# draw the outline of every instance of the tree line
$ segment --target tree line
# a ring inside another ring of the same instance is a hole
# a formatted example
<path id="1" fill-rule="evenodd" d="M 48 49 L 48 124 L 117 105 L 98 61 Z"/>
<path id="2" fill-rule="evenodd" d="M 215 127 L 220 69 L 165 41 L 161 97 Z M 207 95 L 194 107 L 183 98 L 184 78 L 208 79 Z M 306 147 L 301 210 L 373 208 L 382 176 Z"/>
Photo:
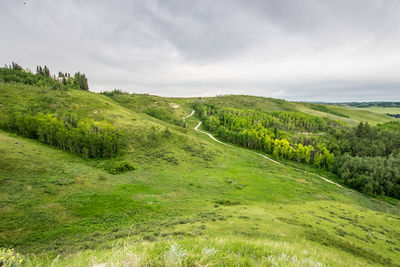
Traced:
<path id="1" fill-rule="evenodd" d="M 16 63 L 12 62 L 12 65 L 5 65 L 5 67 L 0 68 L 0 82 L 11 83 L 13 82 L 39 86 L 39 87 L 48 86 L 53 89 L 76 89 L 88 91 L 89 90 L 88 81 L 84 73 L 77 72 L 72 76 L 68 73 L 59 72 L 57 76 L 51 73 L 47 66 L 36 66 L 36 75 L 26 68 L 26 70 Z"/>
<path id="2" fill-rule="evenodd" d="M 346 153 L 345 155 L 338 157 L 335 164 L 334 171 L 342 178 L 344 183 L 353 188 L 366 194 L 381 195 L 385 195 L 399 199 L 400 199 L 400 156 L 391 154 L 387 157 L 382 156 L 372 157 L 368 157 L 352 156 Z"/>
<path id="3" fill-rule="evenodd" d="M 377 106 L 378 107 L 400 107 L 400 102 L 344 102 L 346 103 L 341 103 L 351 106 L 361 108 Z"/>
<path id="4" fill-rule="evenodd" d="M 382 156 L 387 157 L 392 154 L 397 155 L 400 153 L 400 123 L 396 122 L 390 122 L 378 125 L 375 127 L 371 126 L 367 123 L 360 122 L 357 126 L 344 128 L 337 130 L 332 130 L 326 135 L 320 137 L 319 140 L 325 142 L 332 151 L 337 155 L 348 154 L 352 156 L 367 157 L 371 157 Z"/>
<path id="5" fill-rule="evenodd" d="M 386 115 L 394 118 L 400 119 L 400 114 L 394 114 L 386 113 Z"/>
<path id="6" fill-rule="evenodd" d="M 0 128 L 17 134 L 27 138 L 36 139 L 44 143 L 86 158 L 109 158 L 119 154 L 126 144 L 123 132 L 112 125 L 104 121 L 83 120 L 79 120 L 77 116 L 71 113 L 65 113 L 57 117 L 53 114 L 38 113 L 33 115 L 19 112 L 13 112 L 4 117 L 0 122 Z"/>

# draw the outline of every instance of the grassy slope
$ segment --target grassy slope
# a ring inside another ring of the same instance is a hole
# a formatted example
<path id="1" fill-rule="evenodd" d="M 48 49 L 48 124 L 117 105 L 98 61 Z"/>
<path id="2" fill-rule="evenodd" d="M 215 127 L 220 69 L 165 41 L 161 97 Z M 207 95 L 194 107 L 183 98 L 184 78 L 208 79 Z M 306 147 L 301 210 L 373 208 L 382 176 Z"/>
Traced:
<path id="1" fill-rule="evenodd" d="M 368 122 L 372 125 L 375 125 L 379 123 L 385 123 L 383 122 L 393 121 L 394 119 L 383 114 L 378 114 L 373 112 L 362 110 L 352 110 L 333 105 L 328 105 L 327 107 L 336 113 L 337 112 L 342 114 L 348 117 L 348 118 L 328 113 L 322 113 L 318 111 L 312 110 L 307 111 L 302 108 L 299 108 L 300 111 L 314 115 L 322 116 L 326 116 L 333 119 L 343 121 L 351 125 L 355 125 L 361 122 Z"/>
<path id="2" fill-rule="evenodd" d="M 358 110 L 365 111 L 365 110 L 377 113 L 384 114 L 388 113 L 391 114 L 400 114 L 400 107 L 382 107 L 372 106 L 374 107 L 360 108 L 356 108 L 358 109 L 353 108 L 353 109 Z"/>
<path id="3" fill-rule="evenodd" d="M 165 113 L 170 114 L 172 118 L 180 120 L 192 111 L 185 99 L 170 98 L 166 98 L 152 95 L 144 94 L 114 94 L 111 98 L 122 106 L 128 109 L 138 112 L 145 112 L 152 108 L 165 111 Z"/>
<path id="4" fill-rule="evenodd" d="M 227 147 L 213 142 L 206 136 L 192 130 L 197 121 L 193 116 L 188 122 L 190 129 L 185 129 L 162 122 L 124 107 L 104 96 L 87 92 L 73 91 L 64 92 L 44 91 L 42 96 L 48 105 L 53 104 L 76 108 L 82 116 L 105 119 L 134 132 L 127 152 L 121 157 L 134 165 L 138 170 L 118 175 L 111 175 L 96 167 L 99 160 L 84 160 L 34 141 L 0 131 L 0 244 L 16 246 L 23 252 L 54 253 L 82 250 L 71 256 L 62 256 L 55 266 L 83 266 L 101 262 L 128 263 L 170 264 L 180 261 L 185 264 L 253 264 L 269 265 L 274 263 L 315 266 L 319 263 L 330 265 L 398 264 L 400 241 L 400 213 L 398 201 L 393 206 L 344 188 L 339 188 L 320 179 L 285 166 L 279 166 L 243 149 Z M 0 84 L 1 113 L 12 105 L 32 105 L 42 102 L 34 88 Z M 173 136 L 160 139 L 156 145 L 147 143 L 146 136 L 153 126 L 160 128 L 169 127 Z M 32 265 L 49 265 L 53 260 L 51 254 L 42 255 L 30 260 Z M 170 249 L 175 241 L 188 252 L 184 256 Z M 189 111 L 182 104 L 182 113 Z"/>

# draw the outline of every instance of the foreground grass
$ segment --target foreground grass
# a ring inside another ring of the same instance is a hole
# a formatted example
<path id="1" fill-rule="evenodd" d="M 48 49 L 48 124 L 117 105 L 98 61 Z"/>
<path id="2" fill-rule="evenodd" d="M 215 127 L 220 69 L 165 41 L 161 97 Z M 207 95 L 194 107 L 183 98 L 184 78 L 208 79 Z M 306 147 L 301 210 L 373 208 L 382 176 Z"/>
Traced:
<path id="1" fill-rule="evenodd" d="M 55 258 L 37 257 L 26 262 L 27 266 L 99 266 L 325 266 L 329 265 L 352 266 L 364 266 L 368 263 L 339 251 L 331 251 L 323 250 L 311 243 L 305 242 L 294 244 L 281 241 L 270 241 L 262 239 L 240 238 L 236 236 L 228 236 L 224 238 L 183 238 L 176 242 L 172 241 L 152 242 L 137 242 L 130 240 L 125 240 L 114 244 L 112 249 L 106 250 L 88 250 L 61 258 Z"/>

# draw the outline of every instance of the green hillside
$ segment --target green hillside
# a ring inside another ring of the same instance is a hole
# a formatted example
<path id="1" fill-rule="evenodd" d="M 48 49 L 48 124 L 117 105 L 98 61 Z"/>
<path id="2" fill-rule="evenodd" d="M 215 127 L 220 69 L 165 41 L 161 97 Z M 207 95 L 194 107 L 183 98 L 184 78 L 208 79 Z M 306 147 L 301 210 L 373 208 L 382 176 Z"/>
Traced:
<path id="1" fill-rule="evenodd" d="M 377 113 L 384 114 L 388 114 L 386 113 L 393 114 L 400 114 L 400 107 L 380 107 L 372 106 L 374 107 L 362 108 L 358 108 L 358 110 L 362 110 L 362 111 L 366 110 Z"/>
<path id="2" fill-rule="evenodd" d="M 391 115 L 390 117 L 395 117 L 399 118 L 400 116 L 400 107 L 398 106 L 384 106 L 378 105 L 364 106 L 358 107 L 360 106 L 355 106 L 343 104 L 341 105 L 353 111 L 355 110 L 356 111 L 366 112 L 367 111 L 380 114 L 385 114 L 386 116 Z"/>
<path id="3" fill-rule="evenodd" d="M 220 96 L 213 98 L 202 98 L 215 104 L 222 107 L 231 107 L 239 109 L 251 109 L 253 110 L 270 112 L 277 111 L 300 111 L 312 115 L 331 118 L 331 119 L 343 121 L 352 125 L 355 125 L 362 121 L 367 121 L 372 125 L 389 121 L 393 121 L 394 119 L 384 115 L 362 110 L 352 109 L 330 104 L 329 105 L 300 102 L 291 102 L 283 100 L 270 98 L 241 95 L 227 95 L 225 96 Z"/>
<path id="4" fill-rule="evenodd" d="M 400 113 L 400 102 L 350 102 L 348 103 L 337 103 L 334 105 L 350 110 L 350 112 L 357 112 L 360 114 L 368 114 L 375 113 L 385 115 L 385 116 L 390 118 L 387 114 L 391 114 L 392 116 L 390 117 L 398 117 Z M 395 121 L 395 119 L 391 118 L 393 120 L 391 121 Z"/>
<path id="5" fill-rule="evenodd" d="M 184 126 L 183 118 L 188 115 L 191 111 L 191 106 L 186 99 L 168 98 L 145 94 L 131 94 L 125 93 L 119 90 L 115 90 L 110 92 L 104 92 L 103 94 L 108 96 L 122 106 L 136 112 L 144 113 L 164 121 L 174 124 Z"/>
<path id="6" fill-rule="evenodd" d="M 276 266 L 400 266 L 400 204 L 398 200 L 386 197 L 374 198 L 325 181 L 318 174 L 335 181 L 341 180 L 326 170 L 316 168 L 312 165 L 279 159 L 285 164 L 280 165 L 238 146 L 228 146 L 215 142 L 206 135 L 193 129 L 200 119 L 196 114 L 183 121 L 191 112 L 193 103 L 199 99 L 184 99 L 164 98 L 147 95 L 114 94 L 104 95 L 71 88 L 63 89 L 14 82 L 0 84 L 0 121 L 4 127 L 0 132 L 0 247 L 13 248 L 23 255 L 22 266 L 88 266 L 105 263 L 111 266 L 137 265 L 142 266 Z M 47 139 L 39 139 L 44 133 L 28 128 L 29 124 L 21 119 L 16 122 L 17 128 L 6 127 L 12 118 L 26 118 L 40 113 L 52 115 L 54 120 L 70 124 L 70 117 L 78 122 L 71 128 L 87 131 L 97 138 L 106 138 L 92 128 L 73 128 L 82 123 L 93 125 L 111 125 L 113 130 L 122 132 L 123 144 L 117 154 L 107 157 L 86 157 L 82 154 L 64 149 Z M 392 120 L 383 116 L 334 107 L 247 96 L 224 96 L 205 99 L 218 106 L 267 112 L 284 111 L 301 112 L 344 122 L 368 121 L 372 124 Z"/>

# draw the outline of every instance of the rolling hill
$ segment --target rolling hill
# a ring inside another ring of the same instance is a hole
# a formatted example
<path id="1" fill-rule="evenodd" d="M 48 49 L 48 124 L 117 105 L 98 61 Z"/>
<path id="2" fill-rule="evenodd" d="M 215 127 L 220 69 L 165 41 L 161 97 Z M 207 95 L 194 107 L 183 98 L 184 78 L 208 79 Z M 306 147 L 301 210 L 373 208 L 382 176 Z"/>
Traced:
<path id="1" fill-rule="evenodd" d="M 196 114 L 184 120 L 191 112 L 193 103 L 200 98 L 164 98 L 155 96 L 118 93 L 104 95 L 76 89 L 54 89 L 49 87 L 16 83 L 0 83 L 0 117 L 3 122 L 12 114 L 44 113 L 52 114 L 60 120 L 65 119 L 65 114 L 73 113 L 78 122 L 107 123 L 124 133 L 124 146 L 116 156 L 104 158 L 82 156 L 39 139 L 25 137 L 4 128 L 0 132 L 0 247 L 12 247 L 22 254 L 23 264 L 29 266 L 92 266 L 98 264 L 161 266 L 181 265 L 186 266 L 272 266 L 276 265 L 313 266 L 399 266 L 400 228 L 400 203 L 396 199 L 371 197 L 345 187 L 339 187 L 322 179 L 318 175 L 337 181 L 341 180 L 326 170 L 315 168 L 311 165 L 281 159 L 282 164 L 277 164 L 237 145 L 228 146 L 215 142 L 206 135 L 193 129 L 200 119 Z M 330 118 L 352 126 L 366 120 L 372 125 L 393 120 L 383 115 L 329 105 L 302 103 L 259 97 L 231 95 L 200 99 L 222 107 L 253 110 L 264 112 L 289 111 Z"/>

